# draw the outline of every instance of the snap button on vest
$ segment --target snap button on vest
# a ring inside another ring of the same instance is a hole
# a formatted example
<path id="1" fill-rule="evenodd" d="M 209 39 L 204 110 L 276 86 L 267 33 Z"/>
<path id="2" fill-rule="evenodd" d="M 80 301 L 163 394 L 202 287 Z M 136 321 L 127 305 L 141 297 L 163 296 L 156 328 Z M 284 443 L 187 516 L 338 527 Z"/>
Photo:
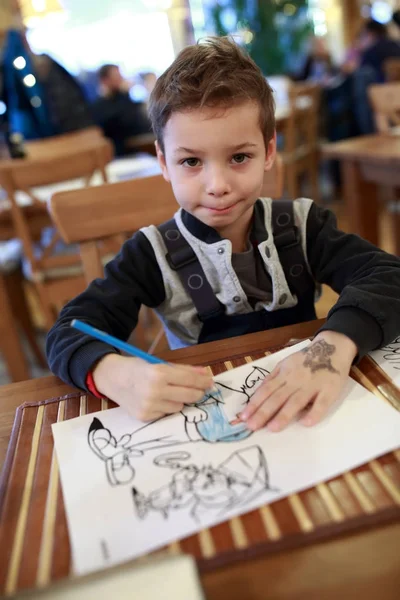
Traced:
<path id="1" fill-rule="evenodd" d="M 290 222 L 291 218 L 290 214 L 285 212 L 278 215 L 276 221 L 279 226 L 284 227 Z"/>
<path id="2" fill-rule="evenodd" d="M 282 294 L 279 299 L 278 303 L 280 304 L 278 305 L 282 305 L 286 302 L 287 298 L 287 294 Z"/>
<path id="3" fill-rule="evenodd" d="M 165 232 L 165 236 L 168 240 L 173 241 L 174 241 L 180 238 L 180 234 L 179 230 L 175 229 L 170 229 Z"/>
<path id="4" fill-rule="evenodd" d="M 188 279 L 188 285 L 190 289 L 196 290 L 200 289 L 203 285 L 204 281 L 202 276 L 198 274 L 192 274 Z"/>
<path id="5" fill-rule="evenodd" d="M 299 264 L 294 264 L 290 269 L 290 273 L 293 277 L 297 277 L 301 275 L 302 274 L 304 269 L 303 265 Z"/>
<path id="6" fill-rule="evenodd" d="M 221 248 L 218 248 L 217 252 L 219 253 L 217 254 L 222 254 L 226 251 L 225 250 L 223 247 L 219 247 Z"/>
<path id="7" fill-rule="evenodd" d="M 241 301 L 239 300 L 241 300 L 239 296 L 234 296 L 233 299 L 234 302 L 237 303 Z"/>

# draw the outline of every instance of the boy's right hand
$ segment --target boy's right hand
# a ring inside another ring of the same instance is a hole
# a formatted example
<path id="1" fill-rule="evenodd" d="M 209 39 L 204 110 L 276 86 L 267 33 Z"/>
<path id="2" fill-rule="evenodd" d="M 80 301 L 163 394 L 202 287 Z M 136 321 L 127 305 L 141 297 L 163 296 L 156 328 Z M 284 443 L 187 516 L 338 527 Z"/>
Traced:
<path id="1" fill-rule="evenodd" d="M 212 378 L 205 368 L 182 365 L 162 364 L 151 364 L 139 358 L 125 357 L 118 354 L 108 354 L 99 361 L 93 371 L 93 380 L 98 391 L 121 406 L 137 419 L 144 421 L 150 421 L 166 415 L 182 411 L 184 404 L 194 404 L 201 400 L 205 392 L 213 386 Z"/>

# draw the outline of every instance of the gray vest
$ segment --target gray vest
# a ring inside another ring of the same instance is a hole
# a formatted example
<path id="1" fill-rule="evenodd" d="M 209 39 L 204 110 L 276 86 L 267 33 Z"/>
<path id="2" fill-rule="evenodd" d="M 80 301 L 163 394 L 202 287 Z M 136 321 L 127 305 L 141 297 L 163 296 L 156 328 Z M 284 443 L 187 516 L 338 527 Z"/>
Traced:
<path id="1" fill-rule="evenodd" d="M 226 315 L 236 315 L 250 313 L 256 310 L 272 311 L 284 308 L 290 308 L 297 305 L 297 298 L 290 291 L 274 242 L 271 223 L 271 210 L 272 200 L 264 197 L 262 201 L 264 211 L 265 227 L 268 234 L 268 238 L 257 246 L 272 283 L 272 298 L 270 302 L 258 302 L 254 309 L 250 305 L 231 264 L 232 246 L 229 240 L 223 239 L 211 244 L 207 244 L 190 233 L 183 223 L 180 208 L 175 215 L 175 220 L 181 234 L 191 246 L 197 257 L 212 289 L 217 298 L 225 307 Z M 166 298 L 156 311 L 164 326 L 169 344 L 172 349 L 180 348 L 197 343 L 203 325 L 199 318 L 191 297 L 185 289 L 177 272 L 171 269 L 166 257 L 167 251 L 161 234 L 155 226 L 149 226 L 141 230 L 151 243 L 162 274 Z M 306 227 L 308 214 L 312 204 L 311 200 L 303 198 L 293 202 L 295 222 L 299 229 L 303 253 L 306 258 Z"/>

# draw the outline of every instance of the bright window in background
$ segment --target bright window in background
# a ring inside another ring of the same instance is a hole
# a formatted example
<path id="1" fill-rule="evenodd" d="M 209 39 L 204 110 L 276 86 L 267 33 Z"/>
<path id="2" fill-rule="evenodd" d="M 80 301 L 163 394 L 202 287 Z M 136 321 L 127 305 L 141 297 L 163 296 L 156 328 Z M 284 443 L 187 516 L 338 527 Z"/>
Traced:
<path id="1" fill-rule="evenodd" d="M 393 11 L 391 6 L 386 2 L 382 1 L 376 1 L 372 2 L 371 9 L 371 17 L 375 20 L 383 24 L 387 24 L 391 20 Z"/>
<path id="2" fill-rule="evenodd" d="M 204 11 L 203 0 L 189 0 L 189 4 L 190 8 L 192 23 L 194 35 L 196 41 L 203 37 L 207 36 L 207 31 L 206 27 Z"/>
<path id="3" fill-rule="evenodd" d="M 82 71 L 93 71 L 105 63 L 117 63 L 126 77 L 138 71 L 153 71 L 158 74 L 165 70 L 174 59 L 174 54 L 168 18 L 165 12 L 136 13 L 128 10 L 124 10 L 104 19 L 89 23 L 80 24 L 69 18 L 67 13 L 50 14 L 42 19 L 33 28 L 29 29 L 27 35 L 30 46 L 35 53 L 47 53 L 71 72 L 77 74 Z"/>
<path id="4" fill-rule="evenodd" d="M 325 3 L 320 0 L 309 0 L 309 14 L 311 19 L 313 23 L 314 32 L 316 36 L 325 36 L 328 30 L 327 26 L 325 8 Z"/>

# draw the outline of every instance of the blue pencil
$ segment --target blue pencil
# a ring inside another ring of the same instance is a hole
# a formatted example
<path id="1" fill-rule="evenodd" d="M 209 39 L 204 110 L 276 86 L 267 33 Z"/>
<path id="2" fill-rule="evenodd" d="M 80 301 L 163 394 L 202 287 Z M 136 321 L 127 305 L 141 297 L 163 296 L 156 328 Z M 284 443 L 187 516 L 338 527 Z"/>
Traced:
<path id="1" fill-rule="evenodd" d="M 71 320 L 71 326 L 82 332 L 125 352 L 130 355 L 141 358 L 146 361 L 153 364 L 168 364 L 164 361 L 156 356 L 151 355 L 128 343 L 120 340 L 109 334 L 91 326 L 77 319 Z"/>

